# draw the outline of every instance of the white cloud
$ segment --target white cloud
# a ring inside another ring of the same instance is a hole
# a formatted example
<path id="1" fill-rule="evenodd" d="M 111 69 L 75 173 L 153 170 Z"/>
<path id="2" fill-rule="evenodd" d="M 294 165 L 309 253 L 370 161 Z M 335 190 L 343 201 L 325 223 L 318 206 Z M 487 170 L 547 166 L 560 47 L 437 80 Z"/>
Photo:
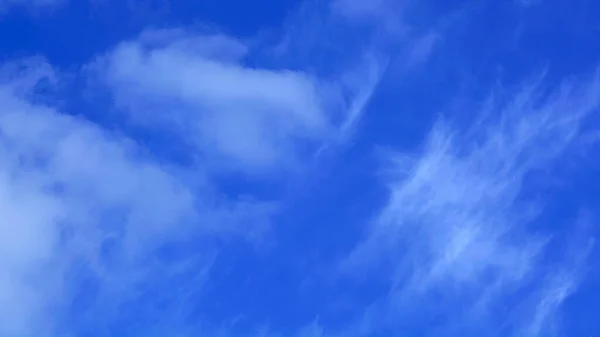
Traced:
<path id="1" fill-rule="evenodd" d="M 112 52 L 99 66 L 105 80 L 114 92 L 119 104 L 128 109 L 133 120 L 149 128 L 171 130 L 186 138 L 204 156 L 225 162 L 243 170 L 260 170 L 289 165 L 298 159 L 303 147 L 311 144 L 316 145 L 331 138 L 334 134 L 334 119 L 340 114 L 332 98 L 333 88 L 308 74 L 299 71 L 262 69 L 245 66 L 237 59 L 243 56 L 244 47 L 239 43 L 227 38 L 211 36 L 189 36 L 171 39 L 166 43 L 149 43 L 147 39 L 123 43 Z"/>
<path id="2" fill-rule="evenodd" d="M 96 254 L 94 245 L 99 245 L 105 237 L 115 233 L 108 233 L 101 229 L 101 217 L 112 208 L 124 207 L 130 220 L 124 225 L 123 243 L 132 254 L 141 252 L 148 241 L 171 231 L 164 226 L 176 225 L 184 217 L 193 216 L 191 193 L 159 167 L 135 158 L 125 143 L 104 133 L 83 121 L 60 114 L 50 108 L 30 104 L 15 95 L 14 87 L 4 85 L 0 90 L 1 113 L 0 120 L 2 164 L 0 168 L 1 185 L 0 206 L 3 211 L 0 260 L 2 280 L 2 323 L 0 329 L 3 335 L 39 334 L 49 327 L 39 324 L 48 318 L 46 310 L 60 303 L 62 274 L 72 256 L 64 253 L 67 249 L 62 232 L 72 231 L 75 238 Z M 87 254 L 83 250 L 76 254 Z"/>
<path id="3" fill-rule="evenodd" d="M 38 87 L 53 72 L 43 66 L 15 73 L 20 67 L 6 67 L 0 85 L 0 209 L 3 215 L 0 227 L 0 335 L 15 336 L 49 336 L 61 328 L 62 314 L 71 307 L 74 294 L 70 278 L 81 264 L 92 271 L 106 291 L 131 290 L 129 282 L 138 282 L 146 275 L 161 270 L 165 275 L 180 268 L 181 261 L 164 266 L 154 259 L 148 259 L 156 249 L 167 243 L 215 233 L 238 231 L 235 227 L 244 219 L 259 224 L 270 210 L 263 205 L 231 200 L 219 200 L 208 187 L 187 184 L 172 168 L 158 162 L 132 141 L 102 129 L 86 120 L 63 113 L 49 106 L 31 101 L 43 101 Z M 207 253 L 201 259 L 210 264 L 210 247 L 199 247 L 198 251 Z M 106 249 L 112 245 L 115 250 L 111 259 L 107 260 Z M 103 299 L 114 305 L 128 297 Z M 100 315 L 96 320 L 111 319 Z"/>
<path id="4" fill-rule="evenodd" d="M 443 326 L 458 328 L 463 323 L 472 328 L 487 320 L 490 324 L 486 328 L 502 326 L 505 315 L 496 308 L 512 304 L 508 302 L 514 290 L 539 281 L 539 261 L 548 247 L 549 237 L 543 232 L 529 232 L 528 227 L 544 209 L 541 205 L 531 205 L 521 198 L 528 176 L 537 170 L 549 170 L 575 146 L 583 123 L 599 107 L 598 80 L 594 79 L 577 85 L 565 86 L 550 95 L 539 81 L 527 87 L 506 102 L 493 98 L 483 112 L 474 116 L 476 121 L 469 130 L 460 130 L 441 118 L 429 135 L 425 147 L 417 154 L 396 153 L 391 155 L 393 178 L 389 181 L 390 200 L 370 230 L 369 238 L 344 262 L 344 269 L 349 272 L 385 261 L 395 266 L 391 275 L 388 319 L 396 321 L 406 319 L 408 314 L 417 312 L 447 315 Z M 528 314 L 531 320 L 547 323 L 546 317 L 552 316 L 577 283 L 575 273 L 563 272 L 557 286 L 540 285 L 550 291 Z M 528 336 L 541 336 L 543 323 L 532 324 Z M 454 311 L 459 305 L 460 313 Z"/>
<path id="5" fill-rule="evenodd" d="M 50 67 L 37 61 L 4 68 L 0 75 L 0 153 L 4 159 L 0 166 L 0 207 L 7 216 L 0 226 L 5 235 L 0 240 L 0 311 L 10 313 L 0 317 L 0 334 L 45 335 L 62 328 L 62 315 L 72 307 L 77 276 L 76 265 L 83 264 L 100 280 L 102 296 L 81 320 L 98 325 L 113 320 L 120 301 L 131 298 L 135 283 L 158 274 L 166 278 L 188 262 L 163 264 L 150 258 L 161 245 L 198 236 L 237 233 L 250 237 L 259 236 L 275 205 L 252 200 L 231 200 L 217 194 L 206 172 L 216 169 L 231 169 L 254 173 L 294 167 L 331 142 L 339 143 L 350 137 L 385 68 L 378 58 L 366 57 L 357 62 L 367 67 L 357 67 L 328 78 L 305 72 L 283 68 L 257 68 L 244 64 L 252 50 L 243 42 L 220 34 L 200 35 L 177 29 L 145 32 L 136 40 L 122 43 L 91 66 L 114 95 L 118 108 L 126 111 L 130 122 L 153 131 L 181 138 L 192 147 L 198 160 L 191 173 L 187 168 L 166 166 L 134 140 L 78 117 L 65 114 L 48 104 L 39 92 L 48 89 L 56 79 Z M 203 273 L 209 271 L 214 251 L 200 247 Z"/>

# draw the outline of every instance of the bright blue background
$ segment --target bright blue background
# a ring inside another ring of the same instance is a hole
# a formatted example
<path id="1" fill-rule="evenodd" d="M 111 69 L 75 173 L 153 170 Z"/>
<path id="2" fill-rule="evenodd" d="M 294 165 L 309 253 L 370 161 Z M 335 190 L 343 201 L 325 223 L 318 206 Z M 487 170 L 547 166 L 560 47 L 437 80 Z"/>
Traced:
<path id="1" fill-rule="evenodd" d="M 513 1 L 424 1 L 410 7 L 407 22 L 424 31 L 431 27 L 442 32 L 433 54 L 424 64 L 410 71 L 393 71 L 401 67 L 401 47 L 383 46 L 380 50 L 391 57 L 391 66 L 370 101 L 359 129 L 350 144 L 334 155 L 328 157 L 301 183 L 251 183 L 238 178 L 224 179 L 221 185 L 226 192 L 244 191 L 283 201 L 286 206 L 274 219 L 273 244 L 259 249 L 245 242 L 236 240 L 220 243 L 221 251 L 203 291 L 185 299 L 172 284 L 181 284 L 185 290 L 188 274 L 166 284 L 160 277 L 148 281 L 148 292 L 130 304 L 130 310 L 112 317 L 88 317 L 85 308 L 92 306 L 95 286 L 92 276 L 88 281 L 82 269 L 74 280 L 83 291 L 68 319 L 82 336 L 125 336 L 146 335 L 148 329 L 160 334 L 154 324 L 164 325 L 167 331 L 188 326 L 189 321 L 202 321 L 215 327 L 233 325 L 231 335 L 247 335 L 265 323 L 287 336 L 318 317 L 319 324 L 332 329 L 341 328 L 359 316 L 366 306 L 386 294 L 386 282 L 374 272 L 363 282 L 335 279 L 330 272 L 338 261 L 365 235 L 365 224 L 385 203 L 386 191 L 377 172 L 379 167 L 376 146 L 405 150 L 417 147 L 440 114 L 448 114 L 466 125 L 474 116 L 466 109 L 453 109 L 453 104 L 468 106 L 485 98 L 496 87 L 509 88 L 543 70 L 547 71 L 547 86 L 552 87 L 564 79 L 575 79 L 596 70 L 600 55 L 600 3 L 586 0 L 547 0 L 524 7 Z M 286 21 L 301 5 L 300 1 L 235 0 L 122 2 L 106 0 L 93 3 L 86 1 L 69 1 L 52 9 L 33 11 L 17 8 L 0 16 L 0 60 L 7 61 L 40 54 L 51 64 L 70 76 L 59 95 L 59 102 L 71 113 L 82 113 L 92 120 L 104 123 L 102 107 L 111 103 L 86 100 L 78 89 L 83 82 L 82 67 L 120 42 L 137 36 L 143 29 L 203 25 L 242 39 L 262 34 L 273 37 L 283 33 Z M 539 223 L 553 231 L 554 223 L 576 215 L 581 205 L 593 210 L 600 209 L 598 163 L 592 152 L 590 167 L 564 168 L 570 182 L 566 188 L 546 191 L 550 206 Z M 600 310 L 599 279 L 594 264 L 600 257 L 595 250 L 589 258 L 591 270 L 578 293 L 564 303 L 568 336 L 587 336 L 600 332 L 600 324 L 595 317 Z M 338 63 L 337 57 L 323 58 L 318 48 L 308 55 L 286 55 L 285 63 L 292 65 L 312 64 L 315 68 L 328 69 Z M 181 321 L 161 318 L 181 300 L 187 300 L 188 315 Z M 359 35 L 348 34 L 339 42 L 340 48 L 369 43 Z M 178 247 L 161 253 L 165 259 L 171 254 L 193 253 L 195 244 L 190 242 L 188 247 Z M 263 55 L 255 55 L 254 63 L 272 65 L 273 61 Z M 137 134 L 145 142 L 160 142 L 147 135 Z M 427 331 L 415 331 L 414 336 L 427 336 Z M 161 144 L 161 151 L 169 152 L 169 144 Z M 366 36 L 370 34 L 366 28 L 360 31 Z"/>

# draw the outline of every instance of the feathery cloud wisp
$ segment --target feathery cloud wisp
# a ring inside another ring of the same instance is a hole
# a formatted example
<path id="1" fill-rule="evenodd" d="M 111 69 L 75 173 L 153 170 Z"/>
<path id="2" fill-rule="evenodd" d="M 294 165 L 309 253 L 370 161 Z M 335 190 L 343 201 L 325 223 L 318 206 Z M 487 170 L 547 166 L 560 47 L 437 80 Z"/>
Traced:
<path id="1" fill-rule="evenodd" d="M 577 277 L 575 271 L 562 272 L 562 281 L 546 284 L 544 274 L 553 272 L 542 268 L 539 261 L 551 247 L 549 234 L 530 229 L 543 208 L 539 203 L 533 204 L 523 196 L 530 175 L 543 170 L 548 170 L 577 146 L 583 122 L 599 108 L 598 79 L 594 79 L 549 93 L 540 82 L 528 86 L 508 101 L 490 100 L 487 111 L 473 117 L 475 121 L 469 129 L 460 131 L 441 118 L 433 129 L 421 154 L 391 154 L 393 178 L 389 182 L 389 201 L 371 228 L 368 239 L 356 249 L 343 266 L 350 271 L 370 265 L 384 263 L 394 265 L 390 277 L 390 297 L 385 308 L 387 325 L 419 312 L 427 317 L 442 317 L 442 328 L 464 331 L 478 327 L 505 329 L 502 333 L 514 334 L 520 328 L 503 326 L 507 317 L 502 307 L 515 307 L 515 292 L 530 286 L 546 288 L 550 297 L 544 296 L 529 315 L 535 322 L 542 322 L 559 308 L 560 304 L 576 287 Z M 532 324 L 529 335 L 536 336 L 543 332 L 541 324 Z M 460 312 L 452 311 L 452 307 L 461 307 Z"/>

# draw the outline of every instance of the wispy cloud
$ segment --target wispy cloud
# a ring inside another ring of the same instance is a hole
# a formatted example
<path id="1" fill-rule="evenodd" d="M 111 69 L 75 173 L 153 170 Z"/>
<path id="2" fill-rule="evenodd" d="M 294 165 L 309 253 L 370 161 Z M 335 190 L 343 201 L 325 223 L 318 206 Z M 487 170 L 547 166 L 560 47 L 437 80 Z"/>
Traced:
<path id="1" fill-rule="evenodd" d="M 543 199 L 533 203 L 525 197 L 529 176 L 543 170 L 548 171 L 577 146 L 583 123 L 599 108 L 598 81 L 595 77 L 588 81 L 564 86 L 550 93 L 540 80 L 527 84 L 518 92 L 511 92 L 510 99 L 498 94 L 490 100 L 483 112 L 472 115 L 475 121 L 466 130 L 442 118 L 433 127 L 422 150 L 413 154 L 399 152 L 390 156 L 389 202 L 371 227 L 368 239 L 356 249 L 343 266 L 348 272 L 383 263 L 394 266 L 389 274 L 390 297 L 385 305 L 387 318 L 376 318 L 395 326 L 410 316 L 425 321 L 434 317 L 443 317 L 437 326 L 450 331 L 470 331 L 476 327 L 500 331 L 504 336 L 516 333 L 522 327 L 506 326 L 506 308 L 515 307 L 520 299 L 514 297 L 519 290 L 530 286 L 546 289 L 531 310 L 522 314 L 534 322 L 528 329 L 527 336 L 541 335 L 549 317 L 553 316 L 564 299 L 577 287 L 576 271 L 555 266 L 561 277 L 544 281 L 556 271 L 543 269 L 541 260 L 552 247 L 550 233 L 541 229 L 533 230 L 531 225 L 543 211 Z"/>
<path id="2" fill-rule="evenodd" d="M 361 71 L 355 71 L 351 72 L 352 78 L 347 81 L 350 83 L 355 82 L 354 87 L 357 95 L 351 101 L 348 109 L 347 116 L 340 126 L 342 141 L 351 137 L 353 132 L 360 120 L 362 114 L 365 110 L 366 106 L 379 84 L 387 67 L 387 62 L 379 59 L 372 59 L 360 64 Z"/>
<path id="3" fill-rule="evenodd" d="M 91 112 L 58 107 L 51 92 L 64 77 L 42 61 L 34 60 L 0 69 L 0 281 L 0 336 L 100 335 L 201 336 L 296 336 L 301 337 L 390 335 L 467 336 L 476 333 L 491 336 L 542 336 L 559 326 L 561 305 L 578 289 L 593 242 L 585 231 L 565 223 L 560 232 L 543 223 L 545 197 L 531 177 L 541 172 L 554 177 L 554 168 L 584 146 L 595 147 L 597 138 L 582 136 L 584 125 L 598 109 L 598 77 L 553 87 L 542 77 L 509 92 L 494 93 L 484 107 L 462 114 L 470 123 L 441 117 L 426 136 L 422 147 L 414 151 L 396 150 L 386 156 L 387 202 L 367 228 L 365 237 L 342 263 L 342 284 L 333 286 L 325 268 L 338 262 L 320 260 L 319 252 L 309 251 L 299 268 L 293 258 L 305 254 L 302 241 L 286 248 L 287 240 L 296 240 L 296 226 L 310 237 L 314 229 L 370 210 L 346 210 L 362 203 L 373 205 L 361 195 L 334 202 L 335 192 L 364 186 L 358 171 L 368 170 L 363 144 L 339 156 L 355 166 L 328 181 L 327 171 L 317 182 L 330 185 L 312 190 L 299 207 L 311 207 L 312 199 L 333 204 L 311 209 L 279 206 L 295 196 L 272 197 L 304 177 L 277 175 L 301 168 L 324 149 L 337 148 L 353 139 L 372 141 L 375 134 L 394 127 L 377 123 L 406 122 L 392 111 L 376 111 L 361 139 L 357 136 L 371 100 L 383 84 L 387 95 L 407 70 L 421 69 L 438 50 L 444 33 L 423 16 L 411 21 L 415 1 L 377 0 L 305 1 L 280 30 L 245 40 L 215 30 L 187 28 L 148 30 L 116 45 L 92 61 L 81 75 L 92 82 Z M 252 256 L 231 237 L 257 243 L 281 209 L 289 210 L 277 231 L 285 242 L 266 255 Z M 355 241 L 354 232 L 345 238 L 347 227 L 330 227 L 306 245 L 332 258 Z M 458 49 L 449 63 L 443 56 L 424 78 L 453 64 L 464 65 Z M 0 5 L 50 4 L 61 0 L 0 0 Z M 454 90 L 435 80 L 437 92 L 430 100 L 440 101 Z M 300 303 L 302 314 L 291 318 L 277 310 Z M 172 152 L 189 157 L 185 163 L 170 161 Z M 383 110 L 398 102 L 388 95 L 382 98 Z M 204 287 L 220 284 L 205 303 Z M 247 299 L 260 301 L 255 307 L 238 304 Z M 268 282 L 288 282 L 269 290 Z M 268 280 L 283 270 L 283 280 Z M 314 286 L 314 298 L 302 298 Z M 364 294 L 357 288 L 375 285 Z M 233 196 L 241 189 L 250 196 Z"/>
<path id="4" fill-rule="evenodd" d="M 310 0 L 304 2 L 288 20 L 283 37 L 275 50 L 277 55 L 297 66 L 301 66 L 313 68 L 326 76 L 337 75 L 336 79 L 340 85 L 340 96 L 347 115 L 339 125 L 342 131 L 338 139 L 343 143 L 353 137 L 354 132 L 360 123 L 372 97 L 387 77 L 391 77 L 390 83 L 401 80 L 406 72 L 427 62 L 436 49 L 440 35 L 436 30 L 435 24 L 425 27 L 415 27 L 407 20 L 405 10 L 417 3 L 410 1 L 386 1 L 340 0 L 323 2 Z M 397 69 L 391 69 L 397 61 L 403 65 Z"/>

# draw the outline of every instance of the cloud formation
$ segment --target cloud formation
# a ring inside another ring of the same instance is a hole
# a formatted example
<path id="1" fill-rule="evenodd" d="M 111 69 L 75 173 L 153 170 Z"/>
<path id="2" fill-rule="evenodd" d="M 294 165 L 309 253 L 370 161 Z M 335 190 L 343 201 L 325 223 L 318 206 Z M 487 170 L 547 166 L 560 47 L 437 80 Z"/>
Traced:
<path id="1" fill-rule="evenodd" d="M 180 270 L 182 264 L 205 263 L 208 268 L 214 248 L 209 238 L 215 235 L 252 232 L 252 226 L 259 226 L 271 208 L 257 203 L 224 199 L 214 193 L 210 186 L 191 184 L 174 168 L 159 162 L 130 139 L 106 130 L 82 118 L 63 113 L 44 102 L 45 91 L 54 76 L 52 69 L 43 64 L 29 64 L 24 71 L 15 71 L 23 67 L 7 67 L 0 86 L 0 152 L 3 159 L 0 168 L 0 207 L 4 215 L 0 227 L 2 234 L 0 240 L 0 334 L 13 336 L 52 335 L 64 328 L 61 315 L 74 310 L 84 315 L 106 314 L 105 318 L 95 317 L 96 324 L 110 321 L 110 314 L 101 311 L 103 306 L 116 307 L 130 296 L 130 292 L 118 295 L 119 289 L 134 289 L 137 285 L 156 281 Z M 78 291 L 91 292 L 76 279 L 87 272 L 98 286 L 96 290 L 109 297 L 92 298 L 87 306 L 77 308 Z M 185 255 L 165 260 L 156 254 L 163 246 L 178 242 L 184 250 L 189 239 L 204 245 Z M 239 223 L 249 219 L 254 224 L 238 231 Z M 201 271 L 205 267 L 195 266 Z"/>
<path id="2" fill-rule="evenodd" d="M 244 64 L 249 48 L 240 41 L 219 35 L 197 35 L 178 30 L 147 33 L 137 40 L 121 44 L 97 65 L 104 80 L 113 92 L 119 105 L 125 109 L 133 121 L 151 129 L 168 130 L 187 140 L 199 154 L 243 171 L 260 171 L 291 165 L 307 155 L 307 149 L 315 148 L 338 137 L 341 123 L 356 116 L 356 112 L 348 113 L 340 96 L 338 84 L 299 70 L 259 68 Z M 362 109 L 354 105 L 353 110 Z"/>
<path id="3" fill-rule="evenodd" d="M 89 73 L 112 93 L 119 120 L 139 128 L 178 139 L 195 163 L 192 168 L 165 162 L 144 142 L 124 130 L 107 129 L 86 111 L 63 111 L 53 100 L 54 84 L 65 78 L 41 60 L 5 65 L 0 78 L 2 155 L 0 205 L 8 216 L 4 222 L 0 261 L 2 312 L 1 334 L 51 336 L 58 334 L 139 332 L 142 327 L 127 327 L 136 320 L 146 331 L 166 329 L 173 325 L 196 332 L 214 328 L 180 322 L 186 314 L 199 315 L 183 293 L 198 293 L 219 249 L 218 239 L 234 234 L 250 239 L 259 236 L 276 204 L 227 195 L 211 180 L 210 173 L 230 170 L 253 174 L 293 168 L 331 144 L 343 143 L 351 134 L 383 71 L 374 60 L 366 58 L 366 68 L 355 65 L 330 76 L 281 66 L 262 68 L 250 65 L 254 51 L 248 43 L 220 34 L 199 34 L 183 29 L 148 30 L 136 39 L 123 42 L 91 64 Z M 160 314 L 154 322 L 144 321 Z M 173 304 L 164 309 L 164 300 Z"/>
<path id="4" fill-rule="evenodd" d="M 1 168 L 2 186 L 1 206 L 5 215 L 2 222 L 2 288 L 2 333 L 6 335 L 21 335 L 42 334 L 53 328 L 50 311 L 63 303 L 65 275 L 72 259 L 83 258 L 90 263 L 101 263 L 100 250 L 104 241 L 114 237 L 132 259 L 152 245 L 154 240 L 172 232 L 171 223 L 177 226 L 194 216 L 193 197 L 189 190 L 158 165 L 137 157 L 135 146 L 80 119 L 62 114 L 47 106 L 29 103 L 23 95 L 36 95 L 28 88 L 29 83 L 37 85 L 44 75 L 33 73 L 25 80 L 14 78 L 0 88 L 2 114 L 0 120 L 3 159 Z M 106 216 L 119 210 L 123 217 L 121 221 L 111 220 Z"/>
<path id="5" fill-rule="evenodd" d="M 543 213 L 543 200 L 532 200 L 526 196 L 531 188 L 531 175 L 547 172 L 581 145 L 578 141 L 585 123 L 599 109 L 598 78 L 571 85 L 565 85 L 550 93 L 541 80 L 527 84 L 516 94 L 508 98 L 495 94 L 480 113 L 469 115 L 474 122 L 465 130 L 442 118 L 433 127 L 422 149 L 416 153 L 393 152 L 388 159 L 390 164 L 389 201 L 372 225 L 369 236 L 344 263 L 344 268 L 351 272 L 383 264 L 391 266 L 389 289 L 390 295 L 385 304 L 379 303 L 373 317 L 367 319 L 397 327 L 412 317 L 418 317 L 422 323 L 437 318 L 436 325 L 450 335 L 485 330 L 485 334 L 512 335 L 526 330 L 525 336 L 540 336 L 547 332 L 549 317 L 554 316 L 562 303 L 577 287 L 579 273 L 569 260 L 585 258 L 591 242 L 584 240 L 576 251 L 565 256 L 566 270 L 558 264 L 548 270 L 543 261 L 547 253 L 554 250 L 557 239 L 534 225 L 539 215 Z M 521 301 L 530 301 L 528 309 L 521 309 L 519 322 L 511 322 L 510 312 L 523 305 Z M 523 299 L 523 289 L 538 293 L 531 299 Z"/>
<path id="6" fill-rule="evenodd" d="M 497 76 L 487 56 L 504 47 L 487 39 L 487 29 L 473 34 L 469 16 L 477 16 L 475 31 L 488 19 L 482 5 L 435 25 L 447 5 L 389 0 L 307 0 L 280 27 L 246 38 L 189 23 L 162 12 L 117 30 L 127 6 L 69 7 L 69 11 L 89 11 L 72 23 L 62 22 L 58 33 L 89 24 L 99 36 L 83 34 L 74 43 L 69 34 L 47 44 L 56 49 L 47 53 L 58 64 L 80 45 L 95 59 L 68 65 L 69 75 L 39 60 L 8 64 L 0 72 L 0 269 L 0 336 L 301 336 L 543 336 L 560 332 L 561 311 L 583 283 L 593 250 L 592 218 L 571 216 L 563 210 L 562 190 L 548 181 L 569 182 L 568 164 L 584 162 L 578 155 L 597 148 L 598 76 L 555 85 L 561 71 L 493 94 L 480 106 L 469 105 L 438 119 L 429 130 L 419 130 L 459 90 L 475 85 L 462 102 L 475 101 Z M 372 147 L 386 146 L 382 187 L 372 176 L 382 162 L 373 162 Z M 506 75 L 507 83 L 521 79 L 525 61 L 519 57 L 519 72 Z M 184 11 L 199 10 L 185 1 L 174 1 L 169 7 L 184 6 Z M 141 27 L 160 16 L 162 30 Z M 0 1 L 0 9 L 25 1 Z M 499 10 L 516 4 L 491 7 L 495 19 Z M 424 142 L 410 152 L 405 145 Z M 35 35 L 45 36 L 46 22 Z M 116 29 L 103 36 L 107 24 Z"/>

